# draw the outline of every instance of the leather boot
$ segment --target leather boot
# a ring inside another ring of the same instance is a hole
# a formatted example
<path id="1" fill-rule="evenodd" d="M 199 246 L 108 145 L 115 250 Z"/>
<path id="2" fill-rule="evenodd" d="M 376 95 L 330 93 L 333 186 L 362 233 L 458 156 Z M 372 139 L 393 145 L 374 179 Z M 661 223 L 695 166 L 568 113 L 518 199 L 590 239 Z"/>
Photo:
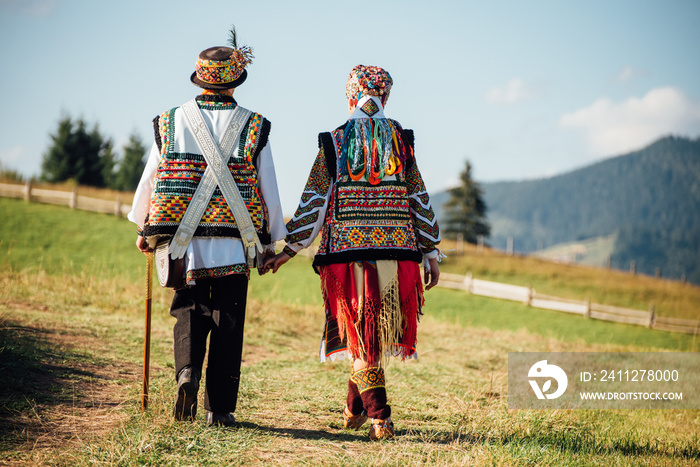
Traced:
<path id="1" fill-rule="evenodd" d="M 209 426 L 221 426 L 230 427 L 235 425 L 236 423 L 234 415 L 231 413 L 215 413 L 207 410 L 206 415 L 206 424 Z"/>
<path id="2" fill-rule="evenodd" d="M 394 436 L 394 425 L 390 417 L 384 420 L 380 419 L 372 419 L 371 424 L 370 430 L 369 437 L 371 441 L 378 441 L 384 439 L 392 439 Z"/>
<path id="3" fill-rule="evenodd" d="M 178 381 L 177 396 L 174 408 L 174 419 L 180 421 L 192 421 L 195 419 L 197 410 L 197 394 L 199 387 L 199 376 L 198 372 L 190 367 L 184 367 L 181 371 L 178 377 Z"/>

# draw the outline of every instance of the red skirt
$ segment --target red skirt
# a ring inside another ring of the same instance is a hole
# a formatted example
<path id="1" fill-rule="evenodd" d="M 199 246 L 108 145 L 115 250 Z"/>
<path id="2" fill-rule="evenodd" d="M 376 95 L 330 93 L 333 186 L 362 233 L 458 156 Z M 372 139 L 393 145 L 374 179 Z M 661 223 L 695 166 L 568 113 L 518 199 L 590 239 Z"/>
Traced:
<path id="1" fill-rule="evenodd" d="M 326 312 L 326 322 L 322 344 L 321 359 L 330 358 L 348 352 L 355 359 L 359 358 L 375 366 L 388 356 L 399 356 L 404 359 L 415 354 L 417 325 L 424 300 L 419 264 L 412 261 L 364 261 L 349 263 L 333 264 L 320 267 L 321 284 Z"/>

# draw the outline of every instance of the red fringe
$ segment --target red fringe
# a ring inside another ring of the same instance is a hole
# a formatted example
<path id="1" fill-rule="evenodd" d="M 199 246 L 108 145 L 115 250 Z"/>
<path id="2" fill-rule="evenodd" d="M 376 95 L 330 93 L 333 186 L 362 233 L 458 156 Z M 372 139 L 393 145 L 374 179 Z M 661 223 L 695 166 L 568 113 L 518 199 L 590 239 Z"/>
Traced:
<path id="1" fill-rule="evenodd" d="M 378 319 L 381 308 L 381 300 L 376 265 L 364 261 L 364 309 L 360 332 L 354 327 L 357 321 L 360 301 L 355 286 L 352 263 L 331 264 L 319 268 L 324 300 L 328 311 L 338 322 L 340 338 L 346 338 L 352 357 L 365 359 L 372 367 L 378 363 L 380 355 L 379 333 L 377 327 Z M 419 264 L 411 261 L 398 261 L 399 294 L 403 319 L 402 339 L 400 343 L 392 343 L 399 346 L 401 358 L 409 357 L 415 353 L 418 317 L 424 300 Z"/>
<path id="2" fill-rule="evenodd" d="M 420 309 L 424 304 L 423 291 L 419 264 L 411 261 L 398 261 L 399 291 L 402 311 L 404 316 L 402 340 L 401 344 L 403 358 L 409 357 L 415 353 L 415 347 L 417 339 L 417 326 Z"/>
<path id="3" fill-rule="evenodd" d="M 365 360 L 372 366 L 376 366 L 378 362 L 380 354 L 380 345 L 378 323 L 379 317 L 381 310 L 381 299 L 379 287 L 377 270 L 375 265 L 364 261 L 363 265 L 364 273 L 364 310 L 362 335 L 365 353 Z"/>
<path id="4" fill-rule="evenodd" d="M 357 321 L 357 311 L 359 307 L 359 303 L 353 280 L 352 263 L 340 263 L 320 267 L 320 275 L 325 304 L 331 315 L 338 323 L 340 339 L 347 338 L 348 345 L 353 355 L 357 355 L 359 338 L 353 324 Z"/>

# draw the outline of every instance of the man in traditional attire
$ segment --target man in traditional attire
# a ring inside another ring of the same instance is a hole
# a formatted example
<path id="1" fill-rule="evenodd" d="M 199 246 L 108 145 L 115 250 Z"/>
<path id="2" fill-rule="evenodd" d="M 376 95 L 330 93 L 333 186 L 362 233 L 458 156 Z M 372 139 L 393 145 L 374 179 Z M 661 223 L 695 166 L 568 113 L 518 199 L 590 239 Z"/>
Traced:
<path id="1" fill-rule="evenodd" d="M 176 420 L 195 420 L 197 408 L 197 394 L 209 336 L 209 345 L 204 392 L 207 425 L 233 425 L 238 394 L 247 292 L 251 263 L 247 260 L 254 253 L 273 256 L 275 243 L 286 235 L 269 140 L 270 122 L 261 115 L 239 107 L 232 92 L 247 79 L 246 67 L 254 57 L 248 46 L 237 47 L 235 28 L 231 32 L 231 47 L 211 47 L 199 53 L 190 81 L 204 90 L 194 100 L 165 112 L 154 119 L 155 141 L 136 193 L 129 219 L 138 225 L 137 247 L 144 252 L 151 251 L 159 242 L 172 240 L 169 246 L 172 259 L 179 244 L 179 255 L 184 256 L 185 272 L 174 292 L 170 313 L 176 320 L 174 327 L 174 352 L 177 388 L 174 416 Z M 252 244 L 248 235 L 241 236 L 240 216 L 248 216 L 257 237 Z M 219 163 L 206 158 L 214 145 L 219 149 Z M 228 199 L 235 194 L 233 184 L 240 195 L 237 209 Z M 201 144 L 205 126 L 208 130 L 210 149 Z"/>
<path id="2" fill-rule="evenodd" d="M 423 303 L 423 291 L 419 264 L 425 263 L 427 289 L 438 283 L 439 231 L 431 204 L 414 156 L 413 132 L 402 128 L 399 122 L 384 117 L 384 109 L 392 84 L 390 74 L 378 67 L 358 65 L 351 71 L 346 90 L 351 118 L 332 132 L 319 134 L 319 151 L 294 216 L 287 225 L 288 233 L 283 251 L 265 263 L 274 272 L 300 250 L 309 246 L 320 232 L 320 245 L 313 264 L 320 276 L 326 314 L 326 319 L 320 351 L 321 361 L 352 358 L 352 368 L 348 386 L 347 404 L 343 414 L 345 427 L 358 429 L 371 417 L 370 440 L 393 438 L 394 429 L 385 386 L 384 362 L 388 356 L 399 356 L 403 359 L 415 356 L 417 322 Z"/>

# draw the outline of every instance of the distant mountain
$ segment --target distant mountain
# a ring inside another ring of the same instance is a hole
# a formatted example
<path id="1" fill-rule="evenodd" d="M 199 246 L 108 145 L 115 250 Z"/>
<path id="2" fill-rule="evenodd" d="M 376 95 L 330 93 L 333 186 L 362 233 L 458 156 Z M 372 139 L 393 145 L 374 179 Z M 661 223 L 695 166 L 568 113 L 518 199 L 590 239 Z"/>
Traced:
<path id="1" fill-rule="evenodd" d="M 515 182 L 481 183 L 493 233 L 488 243 L 497 249 L 505 249 L 508 236 L 513 237 L 515 252 L 527 253 L 557 244 L 604 236 L 617 235 L 612 260 L 613 267 L 626 269 L 634 259 L 638 273 L 654 274 L 658 267 L 664 276 L 677 278 L 683 275 L 693 282 L 700 283 L 700 138 L 695 140 L 678 137 L 665 137 L 641 150 L 609 159 L 569 173 L 545 179 Z M 447 195 L 442 193 L 435 197 L 434 204 L 445 202 Z"/>

